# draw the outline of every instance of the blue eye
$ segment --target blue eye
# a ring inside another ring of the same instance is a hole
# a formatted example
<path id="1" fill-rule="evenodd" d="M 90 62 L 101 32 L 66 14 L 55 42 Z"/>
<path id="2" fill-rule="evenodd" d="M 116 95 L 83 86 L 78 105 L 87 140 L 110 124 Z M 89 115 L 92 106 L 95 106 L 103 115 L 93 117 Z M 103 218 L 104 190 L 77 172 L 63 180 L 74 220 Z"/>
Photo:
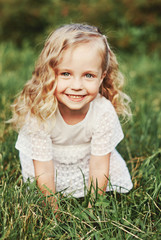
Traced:
<path id="1" fill-rule="evenodd" d="M 94 76 L 91 74 L 87 73 L 85 76 L 88 78 L 92 78 Z"/>
<path id="2" fill-rule="evenodd" d="M 63 76 L 68 77 L 70 76 L 70 73 L 66 72 L 64 72 L 60 74 Z"/>

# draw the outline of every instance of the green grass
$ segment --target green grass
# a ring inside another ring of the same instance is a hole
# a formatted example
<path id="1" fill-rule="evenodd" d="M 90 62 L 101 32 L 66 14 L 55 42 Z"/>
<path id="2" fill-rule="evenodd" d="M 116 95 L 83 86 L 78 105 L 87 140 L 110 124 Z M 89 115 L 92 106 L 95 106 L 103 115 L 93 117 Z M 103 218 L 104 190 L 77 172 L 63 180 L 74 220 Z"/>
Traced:
<path id="1" fill-rule="evenodd" d="M 120 54 L 119 59 L 121 63 L 121 67 L 127 79 L 126 90 L 132 99 L 132 103 L 133 117 L 132 121 L 123 126 L 125 138 L 118 147 L 119 151 L 126 160 L 133 179 L 134 187 L 130 193 L 126 194 L 109 193 L 105 196 L 99 197 L 91 210 L 86 208 L 82 199 L 78 200 L 71 197 L 64 197 L 59 194 L 57 196 L 59 207 L 59 217 L 56 218 L 50 206 L 42 204 L 43 197 L 36 187 L 35 183 L 23 183 L 21 173 L 17 150 L 14 147 L 17 135 L 10 126 L 3 122 L 11 116 L 9 107 L 14 98 L 25 82 L 31 75 L 37 54 L 27 46 L 20 50 L 16 49 L 10 44 L 0 44 L 0 88 L 1 92 L 0 97 L 0 117 L 1 121 L 0 128 L 0 138 L 1 142 L 0 151 L 0 229 L 0 239 L 90 239 L 151 239 L 161 239 L 161 176 L 160 172 L 161 166 L 161 99 L 160 92 L 161 86 L 160 81 L 161 71 L 160 67 L 161 63 L 159 56 L 156 54 L 151 55 L 153 56 Z M 30 190 L 27 188 L 30 184 Z"/>

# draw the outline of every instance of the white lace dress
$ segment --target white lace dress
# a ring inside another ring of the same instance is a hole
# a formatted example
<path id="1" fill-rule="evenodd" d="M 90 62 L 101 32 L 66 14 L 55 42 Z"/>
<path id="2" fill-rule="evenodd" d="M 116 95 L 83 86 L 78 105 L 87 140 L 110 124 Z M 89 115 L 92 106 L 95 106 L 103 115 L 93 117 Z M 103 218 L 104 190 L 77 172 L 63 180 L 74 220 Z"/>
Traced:
<path id="1" fill-rule="evenodd" d="M 130 175 L 125 162 L 121 156 L 116 150 L 115 148 L 119 142 L 123 139 L 123 133 L 116 113 L 110 101 L 99 95 L 98 95 L 96 99 L 91 102 L 89 110 L 85 118 L 77 124 L 73 125 L 68 125 L 63 119 L 58 109 L 56 115 L 56 123 L 49 135 L 42 126 L 37 129 L 36 120 L 34 119 L 24 125 L 24 127 L 20 130 L 18 138 L 16 143 L 16 147 L 19 151 L 23 177 L 25 182 L 29 178 L 32 180 L 35 176 L 33 163 L 32 159 L 42 161 L 48 161 L 52 159 L 54 161 L 56 188 L 56 192 L 61 191 L 65 194 L 71 194 L 75 197 L 83 197 L 85 194 L 85 183 L 88 187 L 89 163 L 90 155 L 102 156 L 111 152 L 109 178 L 109 183 L 107 187 L 107 191 L 111 191 L 115 190 L 124 193 L 128 192 L 133 186 Z"/>

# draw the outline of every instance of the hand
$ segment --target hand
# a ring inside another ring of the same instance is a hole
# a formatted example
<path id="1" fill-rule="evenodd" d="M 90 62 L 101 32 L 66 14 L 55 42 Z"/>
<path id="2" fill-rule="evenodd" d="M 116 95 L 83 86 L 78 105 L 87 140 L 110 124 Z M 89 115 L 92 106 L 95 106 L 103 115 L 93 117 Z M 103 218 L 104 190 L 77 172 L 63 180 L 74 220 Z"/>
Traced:
<path id="1" fill-rule="evenodd" d="M 91 203 L 89 201 L 88 206 L 88 208 L 91 209 L 92 207 Z"/>

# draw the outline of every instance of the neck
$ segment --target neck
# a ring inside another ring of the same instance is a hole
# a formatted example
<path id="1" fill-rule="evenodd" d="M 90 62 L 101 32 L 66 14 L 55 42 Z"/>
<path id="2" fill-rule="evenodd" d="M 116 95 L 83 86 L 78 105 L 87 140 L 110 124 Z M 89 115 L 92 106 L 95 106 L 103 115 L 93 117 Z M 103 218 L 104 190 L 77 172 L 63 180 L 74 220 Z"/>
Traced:
<path id="1" fill-rule="evenodd" d="M 73 110 L 66 108 L 60 104 L 58 104 L 58 107 L 62 117 L 66 123 L 70 125 L 74 125 L 80 122 L 85 118 L 87 113 L 89 109 L 89 105 L 88 108 L 81 110 Z"/>

